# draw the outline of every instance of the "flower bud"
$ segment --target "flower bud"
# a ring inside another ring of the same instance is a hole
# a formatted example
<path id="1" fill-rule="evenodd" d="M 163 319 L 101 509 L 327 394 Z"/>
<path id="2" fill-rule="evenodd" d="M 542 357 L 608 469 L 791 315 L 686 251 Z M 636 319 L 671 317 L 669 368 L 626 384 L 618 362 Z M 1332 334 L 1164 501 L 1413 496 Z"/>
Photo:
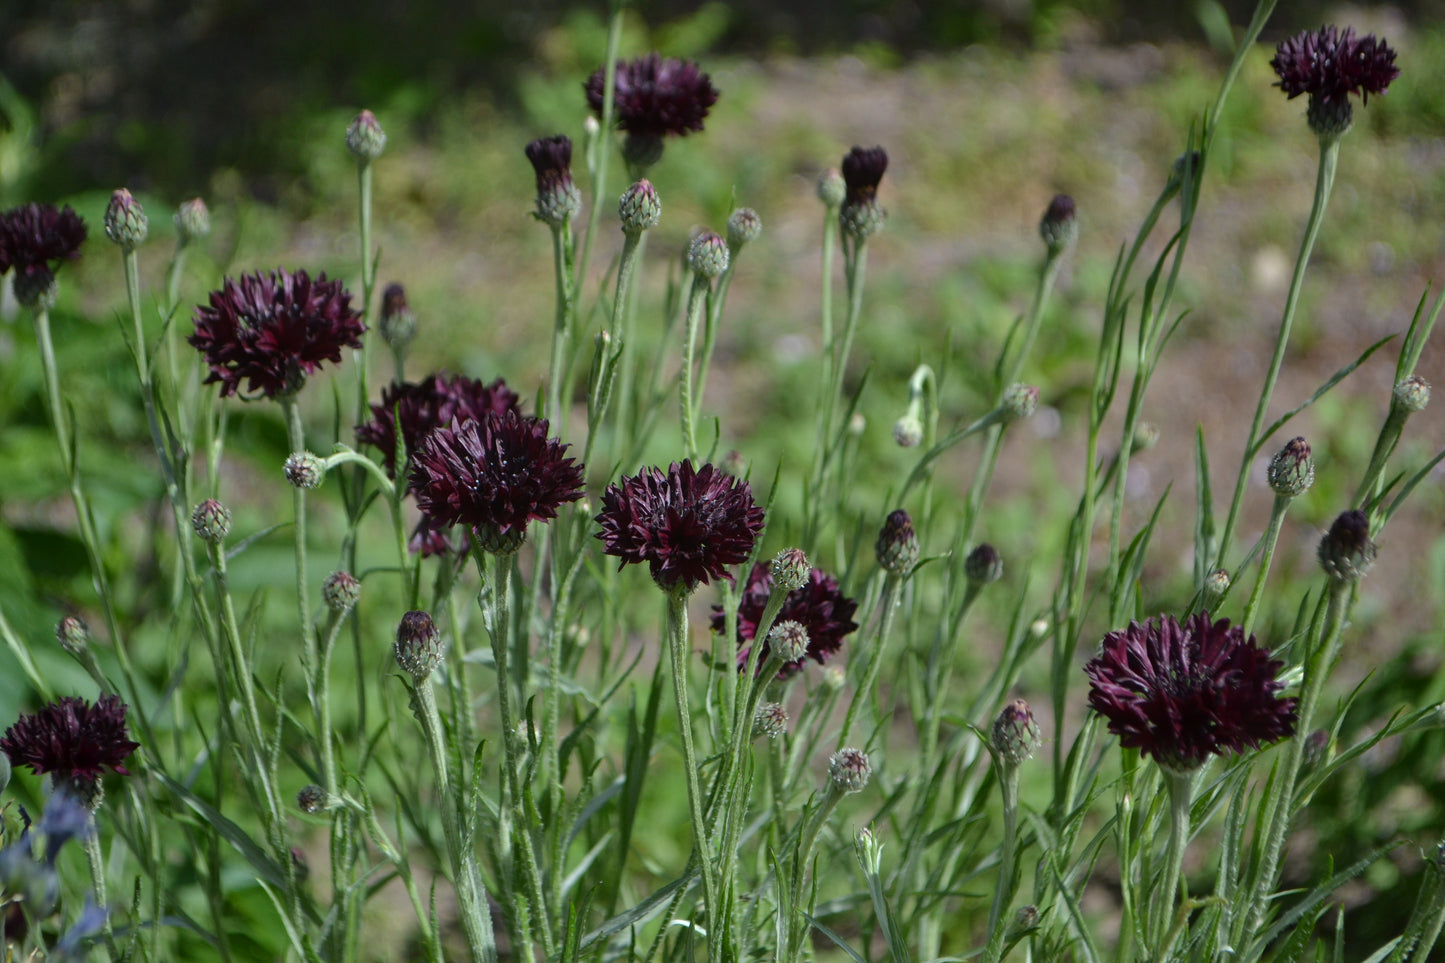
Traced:
<path id="1" fill-rule="evenodd" d="M 404 287 L 398 283 L 392 283 L 387 285 L 383 293 L 379 325 L 381 335 L 385 342 L 395 350 L 404 350 L 414 338 L 417 330 L 417 321 L 407 302 Z"/>
<path id="2" fill-rule="evenodd" d="M 773 702 L 759 704 L 755 713 L 751 734 L 754 740 L 761 738 L 775 739 L 785 731 L 789 718 L 788 712 L 783 705 Z"/>
<path id="3" fill-rule="evenodd" d="M 207 543 L 217 543 L 223 540 L 230 531 L 232 518 L 230 511 L 217 500 L 208 499 L 196 505 L 191 517 L 193 529 L 198 538 Z"/>
<path id="4" fill-rule="evenodd" d="M 964 571 L 968 582 L 979 586 L 997 581 L 1003 576 L 1003 562 L 997 549 L 989 543 L 981 543 L 969 553 L 965 560 Z"/>
<path id="5" fill-rule="evenodd" d="M 906 511 L 899 509 L 889 514 L 875 543 L 875 553 L 881 567 L 892 574 L 906 574 L 917 561 L 920 551 L 917 536 L 910 517 Z"/>
<path id="6" fill-rule="evenodd" d="M 1015 382 L 1005 391 L 1001 403 L 1005 422 L 1010 422 L 1026 419 L 1034 414 L 1038 403 L 1039 389 L 1035 386 Z"/>
<path id="7" fill-rule="evenodd" d="M 826 689 L 835 692 L 841 690 L 846 682 L 846 673 L 842 667 L 836 664 L 825 667 L 822 674 L 822 682 Z"/>
<path id="8" fill-rule="evenodd" d="M 1004 708 L 994 721 L 991 732 L 991 748 L 1004 765 L 1017 766 L 1032 756 L 1041 743 L 1040 730 L 1026 701 L 1019 699 Z"/>
<path id="9" fill-rule="evenodd" d="M 362 110 L 355 118 L 347 129 L 345 139 L 348 150 L 362 163 L 367 163 L 376 159 L 383 153 L 387 141 L 387 137 L 373 113 L 368 110 Z"/>
<path id="10" fill-rule="evenodd" d="M 1430 400 L 1431 386 L 1425 379 L 1417 375 L 1413 375 L 1401 381 L 1394 386 L 1392 397 L 1393 404 L 1406 412 L 1415 413 L 1422 411 L 1426 408 Z"/>
<path id="11" fill-rule="evenodd" d="M 770 574 L 775 584 L 790 593 L 808 583 L 811 572 L 811 567 L 807 556 L 801 549 L 791 548 L 779 552 L 770 563 Z"/>
<path id="12" fill-rule="evenodd" d="M 886 218 L 886 212 L 877 202 L 877 190 L 888 165 L 888 156 L 882 147 L 863 148 L 855 146 L 843 159 L 841 169 L 845 187 L 845 194 L 840 211 L 840 228 L 843 234 L 856 240 L 863 240 L 878 230 Z"/>
<path id="13" fill-rule="evenodd" d="M 762 229 L 762 222 L 756 211 L 750 208 L 740 208 L 732 212 L 727 223 L 727 245 L 730 253 L 734 253 L 760 236 Z"/>
<path id="14" fill-rule="evenodd" d="M 1158 443 L 1161 435 L 1160 427 L 1156 423 L 1144 421 L 1139 421 L 1136 425 L 1132 440 L 1131 453 L 1138 453 L 1150 450 Z"/>
<path id="15" fill-rule="evenodd" d="M 75 615 L 67 615 L 60 620 L 56 627 L 56 637 L 62 649 L 73 656 L 78 656 L 88 648 L 91 636 L 88 627 L 84 621 Z"/>
<path id="16" fill-rule="evenodd" d="M 828 168 L 820 175 L 816 187 L 816 192 L 819 199 L 828 209 L 835 209 L 841 206 L 846 195 L 846 184 L 840 171 L 835 168 Z"/>
<path id="17" fill-rule="evenodd" d="M 141 205 L 126 188 L 114 190 L 103 220 L 105 233 L 110 240 L 123 248 L 132 249 L 144 241 L 148 233 L 148 219 Z"/>
<path id="18" fill-rule="evenodd" d="M 411 611 L 404 615 L 399 625 L 394 646 L 394 657 L 399 667 L 406 672 L 418 683 L 426 679 L 442 661 L 444 646 L 440 635 L 430 615 L 423 611 Z"/>
<path id="19" fill-rule="evenodd" d="M 207 237 L 211 229 L 210 215 L 207 206 L 201 198 L 197 197 L 182 203 L 174 214 L 173 220 L 182 242 L 186 243 Z"/>
<path id="20" fill-rule="evenodd" d="M 1370 537 L 1368 517 L 1360 510 L 1350 510 L 1340 514 L 1319 544 L 1318 557 L 1323 568 L 1332 579 L 1345 582 L 1354 581 L 1366 574 L 1375 562 L 1377 547 Z"/>
<path id="21" fill-rule="evenodd" d="M 1314 480 L 1315 469 L 1310 446 L 1303 437 L 1296 437 L 1290 441 L 1274 455 L 1267 469 L 1266 475 L 1269 486 L 1280 497 L 1295 498 L 1310 488 Z"/>
<path id="22" fill-rule="evenodd" d="M 533 166 L 536 177 L 535 217 L 553 227 L 563 226 L 580 210 L 581 194 L 571 178 L 570 165 L 573 144 L 564 134 L 551 137 L 540 138 L 529 143 L 525 149 L 526 155 Z"/>
<path id="23" fill-rule="evenodd" d="M 285 476 L 294 488 L 310 490 L 319 487 L 325 475 L 325 466 L 321 459 L 313 453 L 304 451 L 291 454 L 286 460 L 283 467 Z"/>
<path id="24" fill-rule="evenodd" d="M 921 443 L 923 438 L 924 428 L 922 421 L 918 414 L 911 410 L 896 421 L 893 427 L 893 436 L 896 444 L 904 448 L 915 447 Z"/>
<path id="25" fill-rule="evenodd" d="M 718 235 L 710 231 L 703 231 L 692 239 L 687 250 L 686 259 L 689 267 L 698 275 L 710 280 L 720 276 L 729 266 L 729 255 L 727 243 Z"/>
<path id="26" fill-rule="evenodd" d="M 856 793 L 862 791 L 866 786 L 873 771 L 867 755 L 861 750 L 854 748 L 843 748 L 830 757 L 828 773 L 832 787 L 842 793 Z"/>
<path id="27" fill-rule="evenodd" d="M 769 632 L 768 639 L 770 650 L 787 663 L 799 662 L 806 657 L 810 640 L 806 627 L 797 621 L 786 620 L 776 623 Z"/>
<path id="28" fill-rule="evenodd" d="M 1211 571 L 1206 577 L 1202 588 L 1203 608 L 1207 611 L 1214 611 L 1227 594 L 1232 584 L 1230 573 L 1223 568 Z"/>
<path id="29" fill-rule="evenodd" d="M 862 827 L 855 834 L 855 855 L 862 869 L 867 874 L 875 877 L 881 874 L 881 855 L 882 845 L 868 827 Z"/>
<path id="30" fill-rule="evenodd" d="M 1305 772 L 1313 772 L 1330 761 L 1331 751 L 1331 741 L 1329 733 L 1323 729 L 1315 729 L 1305 739 L 1301 764 Z"/>
<path id="31" fill-rule="evenodd" d="M 332 801 L 329 795 L 323 787 L 316 785 L 307 785 L 298 792 L 296 799 L 297 806 L 303 813 L 314 814 L 328 810 L 332 806 Z"/>
<path id="32" fill-rule="evenodd" d="M 322 589 L 323 599 L 330 610 L 343 614 L 352 610 L 358 602 L 361 591 L 361 583 L 347 571 L 337 571 L 330 574 L 323 583 Z"/>
<path id="33" fill-rule="evenodd" d="M 1057 193 L 1051 201 L 1039 225 L 1040 234 L 1050 255 L 1057 255 L 1076 241 L 1078 233 L 1075 203 L 1071 196 Z"/>
<path id="34" fill-rule="evenodd" d="M 1039 919 L 1039 912 L 1036 906 L 1030 904 L 1021 907 L 1017 910 L 1005 933 L 1005 943 L 1019 940 L 1038 927 Z"/>
<path id="35" fill-rule="evenodd" d="M 619 214 L 624 234 L 638 234 L 659 224 L 662 209 L 659 196 L 653 185 L 646 178 L 636 182 L 622 194 L 619 203 Z"/>

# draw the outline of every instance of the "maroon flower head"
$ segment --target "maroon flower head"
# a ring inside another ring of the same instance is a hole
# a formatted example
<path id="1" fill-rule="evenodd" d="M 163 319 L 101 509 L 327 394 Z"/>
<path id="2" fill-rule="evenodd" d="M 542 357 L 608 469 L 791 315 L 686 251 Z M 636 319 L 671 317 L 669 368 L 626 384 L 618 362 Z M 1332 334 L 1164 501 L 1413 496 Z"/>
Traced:
<path id="1" fill-rule="evenodd" d="M 666 472 L 654 466 L 608 487 L 598 519 L 602 529 L 597 537 L 605 541 L 604 553 L 621 559 L 621 565 L 647 562 L 654 580 L 668 592 L 679 588 L 689 591 L 712 580 L 730 576 L 725 567 L 746 561 L 764 524 L 764 510 L 754 502 L 750 485 L 706 463 L 695 470 L 690 461 L 672 464 Z"/>
<path id="2" fill-rule="evenodd" d="M 1198 613 L 1181 624 L 1172 615 L 1130 624 L 1126 630 L 1106 634 L 1099 654 L 1084 667 L 1091 684 L 1089 706 L 1108 720 L 1110 732 L 1120 737 L 1120 744 L 1153 757 L 1160 765 L 1175 771 L 1193 771 L 1211 756 L 1258 747 L 1293 734 L 1298 700 L 1276 696 L 1285 685 L 1276 678 L 1282 664 L 1226 620 L 1212 621 L 1206 613 Z"/>
<path id="3" fill-rule="evenodd" d="M 208 305 L 195 308 L 195 330 L 188 342 L 203 353 L 211 371 L 205 382 L 220 382 L 222 397 L 238 393 L 244 380 L 248 392 L 269 398 L 299 389 L 307 375 L 319 369 L 323 362 L 340 363 L 342 348 L 361 348 L 360 337 L 366 330 L 359 314 L 350 307 L 350 295 L 339 281 L 328 281 L 324 273 L 313 279 L 304 271 L 243 274 L 238 281 L 227 277 L 221 289 L 210 293 Z"/>
<path id="4" fill-rule="evenodd" d="M 703 121 L 719 96 L 707 74 L 702 73 L 696 63 L 672 58 L 664 58 L 655 52 L 631 61 L 618 61 L 616 68 L 614 102 L 618 126 L 630 135 L 647 138 L 659 138 L 669 135 L 681 136 L 703 129 Z M 584 87 L 590 108 L 600 118 L 603 113 L 605 70 L 599 67 L 585 83 Z"/>
<path id="5" fill-rule="evenodd" d="M 431 432 L 456 420 L 479 420 L 486 414 L 518 409 L 519 397 L 499 378 L 489 384 L 461 375 L 447 377 L 434 373 L 417 383 L 393 382 L 383 390 L 381 403 L 371 404 L 372 419 L 356 428 L 357 442 L 370 444 L 381 450 L 388 472 L 395 478 L 397 441 L 396 427 L 399 414 L 405 456 L 412 456 Z"/>
<path id="6" fill-rule="evenodd" d="M 44 272 L 53 273 L 61 261 L 79 258 L 79 248 L 86 238 L 87 232 L 84 222 L 69 206 L 59 210 L 50 204 L 29 203 L 0 214 L 0 276 L 14 269 L 18 275 L 30 275 Z"/>
<path id="7" fill-rule="evenodd" d="M 1350 93 L 1359 94 L 1365 104 L 1370 94 L 1382 94 L 1400 73 L 1395 64 L 1396 52 L 1383 41 L 1371 35 L 1356 37 L 1352 28 L 1339 29 L 1331 24 L 1314 31 L 1306 31 L 1281 41 L 1271 64 L 1280 79 L 1277 84 L 1291 99 L 1302 94 L 1308 94 L 1322 105 L 1337 106 L 1345 104 Z"/>
<path id="8" fill-rule="evenodd" d="M 466 525 L 484 546 L 498 546 L 498 538 L 518 546 L 531 519 L 551 520 L 562 503 L 578 500 L 583 492 L 583 472 L 574 459 L 564 456 L 567 445 L 547 437 L 548 422 L 508 410 L 502 413 L 488 412 L 479 418 L 457 421 L 428 435 L 414 454 L 411 484 L 421 511 L 431 528 L 442 529 L 458 524 Z"/>
<path id="9" fill-rule="evenodd" d="M 819 568 L 811 568 L 806 583 L 787 595 L 774 623 L 793 621 L 802 625 L 808 633 L 807 657 L 822 665 L 842 647 L 844 638 L 859 627 L 853 619 L 858 603 L 840 592 L 837 580 Z M 753 566 L 740 601 L 738 616 L 738 669 L 744 668 L 750 652 L 744 645 L 755 640 L 759 622 L 775 583 L 768 564 L 760 562 Z M 724 630 L 725 620 L 721 605 L 713 605 L 711 621 L 713 630 L 720 633 Z M 784 665 L 777 677 L 785 678 L 801 670 L 806 660 L 801 659 Z M 770 646 L 764 638 L 759 656 L 759 669 L 767 662 Z"/>
<path id="10" fill-rule="evenodd" d="M 565 134 L 533 140 L 525 147 L 525 154 L 532 165 L 536 176 L 536 187 L 539 195 L 571 185 L 570 163 L 572 154 L 572 143 Z"/>
<path id="11" fill-rule="evenodd" d="M 23 715 L 0 737 L 0 748 L 14 765 L 25 765 L 38 774 L 51 773 L 58 783 L 66 783 L 82 789 L 93 786 L 105 770 L 127 774 L 122 762 L 140 745 L 129 739 L 125 719 L 127 707 L 116 695 L 103 696 L 93 705 L 81 698 L 63 697 L 32 715 Z"/>
<path id="12" fill-rule="evenodd" d="M 888 165 L 887 152 L 880 146 L 865 149 L 855 145 L 842 160 L 841 168 L 846 187 L 844 205 L 867 205 L 875 202 L 878 187 Z"/>

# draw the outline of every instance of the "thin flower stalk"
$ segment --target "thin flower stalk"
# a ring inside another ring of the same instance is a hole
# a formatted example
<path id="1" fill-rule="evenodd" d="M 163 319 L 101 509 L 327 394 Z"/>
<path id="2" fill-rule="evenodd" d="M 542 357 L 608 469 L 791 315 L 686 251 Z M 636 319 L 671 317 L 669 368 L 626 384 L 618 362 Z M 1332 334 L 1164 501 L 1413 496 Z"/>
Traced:
<path id="1" fill-rule="evenodd" d="M 619 435 L 628 431 L 628 420 L 630 416 L 631 370 L 633 348 L 630 344 L 631 315 L 633 310 L 631 295 L 634 279 L 646 245 L 646 232 L 625 232 L 623 249 L 620 256 L 613 300 L 611 341 L 610 350 L 603 346 L 597 377 L 593 379 L 594 390 L 589 403 L 589 429 L 582 462 L 589 463 L 598 430 L 605 418 L 611 400 L 616 394 L 618 411 L 615 427 Z"/>
<path id="2" fill-rule="evenodd" d="M 684 457 L 694 459 L 698 458 L 695 424 L 697 416 L 697 400 L 694 396 L 694 363 L 698 330 L 705 312 L 711 282 L 700 273 L 694 273 L 689 290 L 686 312 L 686 325 L 679 393 Z"/>
<path id="3" fill-rule="evenodd" d="M 1150 902 L 1146 924 L 1149 949 L 1161 959 L 1173 920 L 1185 851 L 1191 831 L 1191 808 L 1193 797 L 1194 772 L 1175 772 L 1165 770 L 1163 775 L 1169 798 L 1169 836 L 1159 883 Z"/>
<path id="4" fill-rule="evenodd" d="M 907 572 L 890 571 L 885 574 L 884 585 L 879 603 L 880 619 L 875 633 L 867 646 L 866 668 L 848 706 L 836 745 L 840 750 L 847 745 L 863 704 L 871 699 L 884 661 L 883 652 L 891 635 L 897 611 L 901 604 L 903 590 L 907 580 Z"/>
<path id="5" fill-rule="evenodd" d="M 613 130 L 616 114 L 616 76 L 626 3 L 622 0 L 609 0 L 609 13 L 607 41 L 603 72 L 603 91 L 599 126 L 602 136 L 589 140 L 586 158 L 591 186 L 591 194 L 587 225 L 582 242 L 580 255 L 577 260 L 574 277 L 586 278 L 594 239 L 596 235 L 603 206 L 601 200 L 606 195 L 611 153 L 606 138 L 607 133 Z"/>
<path id="6" fill-rule="evenodd" d="M 1245 609 L 1241 624 L 1246 637 L 1251 632 L 1260 606 L 1264 596 L 1264 589 L 1272 564 L 1284 518 L 1292 498 L 1287 496 L 1276 494 L 1272 506 L 1270 519 L 1262 541 L 1262 551 L 1260 565 L 1255 584 Z"/>
<path id="7" fill-rule="evenodd" d="M 565 415 L 569 393 L 569 351 L 575 314 L 574 297 L 575 284 L 572 268 L 575 242 L 568 219 L 565 223 L 549 225 L 552 239 L 555 287 L 554 325 L 548 378 L 547 419 L 561 433 L 565 432 L 566 423 Z"/>
<path id="8" fill-rule="evenodd" d="M 1338 167 L 1340 139 L 1321 139 L 1316 182 L 1311 210 L 1292 275 L 1270 363 L 1246 440 L 1244 452 L 1225 524 L 1220 534 L 1214 567 L 1223 567 L 1238 520 L 1253 459 L 1259 448 L 1266 440 L 1260 437 L 1274 388 L 1278 380 L 1296 312 L 1308 263 L 1320 231 Z"/>

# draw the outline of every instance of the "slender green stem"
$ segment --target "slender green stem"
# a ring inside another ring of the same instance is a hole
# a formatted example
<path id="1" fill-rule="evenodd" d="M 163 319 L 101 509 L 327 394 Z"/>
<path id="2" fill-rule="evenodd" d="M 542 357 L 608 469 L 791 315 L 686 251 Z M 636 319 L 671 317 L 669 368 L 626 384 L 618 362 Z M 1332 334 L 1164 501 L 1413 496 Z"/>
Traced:
<path id="1" fill-rule="evenodd" d="M 697 459 L 697 447 L 695 431 L 696 401 L 693 394 L 694 382 L 694 361 L 698 328 L 702 318 L 710 285 L 708 279 L 700 273 L 694 273 L 689 291 L 682 368 L 680 378 L 680 406 L 684 455 L 692 459 Z"/>
<path id="2" fill-rule="evenodd" d="M 1369 463 L 1351 506 L 1362 510 L 1378 495 L 1385 467 L 1398 442 L 1410 412 L 1392 400 L 1386 420 L 1379 434 Z"/>
<path id="3" fill-rule="evenodd" d="M 1263 441 L 1260 436 L 1274 388 L 1278 380 L 1310 257 L 1321 227 L 1337 169 L 1340 141 L 1336 139 L 1321 140 L 1316 184 L 1311 212 L 1294 269 L 1281 320 L 1272 357 L 1248 435 L 1227 519 L 1221 533 L 1215 568 L 1223 567 L 1230 541 L 1237 523 L 1254 455 L 1259 444 Z"/>
<path id="4" fill-rule="evenodd" d="M 1241 625 L 1244 636 L 1248 637 L 1253 627 L 1258 608 L 1263 598 L 1263 591 L 1271 566 L 1283 520 L 1289 505 L 1293 499 L 1292 496 L 1276 494 L 1268 527 L 1264 537 L 1262 555 L 1259 572 L 1253 589 L 1245 610 Z"/>
<path id="5" fill-rule="evenodd" d="M 897 609 L 901 601 L 901 594 L 905 579 L 905 575 L 890 571 L 886 576 L 879 605 L 881 614 L 878 630 L 869 651 L 864 677 L 855 692 L 847 710 L 837 743 L 837 749 L 841 750 L 847 745 L 860 708 L 871 696 L 883 662 L 882 654 L 890 636 Z"/>
<path id="6" fill-rule="evenodd" d="M 87 861 L 95 903 L 103 908 L 108 904 L 103 855 L 98 835 L 92 822 L 91 831 L 82 834 L 81 838 Z M 105 913 L 103 931 L 108 957 L 113 961 L 121 958 L 115 939 L 110 913 Z"/>
<path id="7" fill-rule="evenodd" d="M 316 637 L 310 613 L 308 594 L 309 585 L 307 555 L 306 489 L 300 486 L 293 486 L 295 579 L 298 621 L 305 655 L 309 687 L 314 685 L 318 662 Z M 279 398 L 286 421 L 289 446 L 293 454 L 305 451 L 304 431 L 296 395 L 288 392 Z"/>
<path id="8" fill-rule="evenodd" d="M 573 314 L 573 280 L 569 274 L 570 265 L 571 229 L 569 217 L 564 223 L 551 225 L 555 283 L 555 310 L 548 383 L 547 414 L 553 433 L 559 436 L 565 434 L 565 426 L 562 422 L 566 411 L 567 377 L 566 367 L 571 336 L 571 322 Z"/>
<path id="9" fill-rule="evenodd" d="M 614 127 L 616 63 L 621 41 L 625 0 L 611 0 L 604 71 L 603 110 L 599 125 L 601 133 L 597 141 L 591 189 L 591 202 L 587 225 L 575 274 L 575 278 L 585 278 L 594 239 L 600 222 L 601 200 L 605 193 L 611 151 L 608 139 Z"/>
<path id="10" fill-rule="evenodd" d="M 446 755 L 446 745 L 431 679 L 416 680 L 413 690 L 416 715 L 423 729 L 441 801 L 443 826 L 451 859 L 464 930 L 473 963 L 496 963 L 497 953 L 488 902 L 471 840 L 465 838 L 461 828 L 457 800 L 453 796 Z M 528 943 L 524 934 L 513 934 L 520 948 Z M 532 959 L 518 955 L 518 959 Z"/>
<path id="11" fill-rule="evenodd" d="M 1147 916 L 1147 932 L 1149 952 L 1157 954 L 1160 950 L 1173 918 L 1179 888 L 1183 859 L 1191 829 L 1191 810 L 1193 790 L 1193 773 L 1164 770 L 1164 777 L 1168 791 L 1170 807 L 1170 828 L 1165 858 L 1159 885 L 1154 891 Z"/>
<path id="12" fill-rule="evenodd" d="M 844 794 L 831 780 L 815 811 L 809 815 L 800 830 L 793 868 L 788 906 L 787 935 L 785 951 L 781 958 L 786 963 L 798 963 L 803 957 L 805 939 L 810 926 L 804 916 L 803 902 L 811 876 L 811 865 L 821 829 Z"/>
<path id="13" fill-rule="evenodd" d="M 1014 897 L 1019 788 L 1019 765 L 1002 759 L 999 764 L 999 781 L 1002 799 L 1003 837 L 1000 852 L 999 875 L 989 917 L 988 929 L 989 937 L 984 956 L 985 963 L 996 963 L 1002 956 L 1006 926 L 1002 920 Z"/>
<path id="14" fill-rule="evenodd" d="M 708 934 L 720 933 L 722 920 L 712 918 L 718 909 L 718 884 L 713 853 L 708 831 L 699 779 L 699 766 L 693 740 L 687 673 L 689 658 L 689 623 L 687 611 L 688 592 L 680 587 L 667 592 L 669 659 L 684 759 L 684 767 L 694 840 L 694 848 L 701 871 L 705 912 L 708 916 Z"/>
<path id="15" fill-rule="evenodd" d="M 627 232 L 624 238 L 624 244 L 620 257 L 613 302 L 611 342 L 603 347 L 603 353 L 598 362 L 588 409 L 588 433 L 583 452 L 583 464 L 589 464 L 598 431 L 604 419 L 611 400 L 617 372 L 625 357 L 629 356 L 627 327 L 631 288 L 642 245 L 643 232 Z M 617 430 L 623 430 L 625 412 L 620 412 Z M 623 405 L 629 387 L 625 387 L 618 405 Z"/>

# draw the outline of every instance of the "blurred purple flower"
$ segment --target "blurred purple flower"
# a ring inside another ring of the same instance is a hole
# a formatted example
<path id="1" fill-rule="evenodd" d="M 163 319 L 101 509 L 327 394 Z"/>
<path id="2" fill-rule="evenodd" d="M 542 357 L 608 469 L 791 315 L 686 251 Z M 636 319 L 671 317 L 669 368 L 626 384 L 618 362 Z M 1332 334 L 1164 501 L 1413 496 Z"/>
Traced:
<path id="1" fill-rule="evenodd" d="M 1277 84 L 1290 98 L 1305 94 L 1325 105 L 1343 105 L 1351 93 L 1358 93 L 1366 104 L 1370 94 L 1382 94 L 1400 73 L 1395 64 L 1396 52 L 1383 41 L 1372 35 L 1356 37 L 1352 28 L 1339 29 L 1331 24 L 1317 30 L 1301 32 L 1280 42 L 1271 64 L 1280 79 Z"/>
<path id="2" fill-rule="evenodd" d="M 618 61 L 615 76 L 614 104 L 618 126 L 629 134 L 642 137 L 684 136 L 690 132 L 701 131 L 709 110 L 717 101 L 718 91 L 712 86 L 709 75 L 702 73 L 696 63 L 674 58 L 664 58 L 655 52 L 631 61 Z M 605 70 L 599 67 L 585 83 L 584 87 L 590 108 L 600 118 L 603 113 Z"/>
<path id="3" fill-rule="evenodd" d="M 356 428 L 357 441 L 377 447 L 382 454 L 388 473 L 395 477 L 397 448 L 396 423 L 399 414 L 405 456 L 412 456 L 431 432 L 456 420 L 479 420 L 488 412 L 500 414 L 518 408 L 519 397 L 499 378 L 488 384 L 461 374 L 448 378 L 437 373 L 416 382 L 393 382 L 383 390 L 381 402 L 371 404 L 372 419 Z"/>
<path id="4" fill-rule="evenodd" d="M 788 621 L 797 622 L 805 628 L 809 638 L 807 656 L 822 665 L 842 647 L 844 638 L 859 627 L 852 619 L 858 603 L 840 592 L 837 580 L 819 568 L 811 568 L 807 582 L 788 594 L 773 624 Z M 769 565 L 760 561 L 753 566 L 739 604 L 737 629 L 739 646 L 755 640 L 759 622 L 774 585 Z M 720 633 L 724 630 L 725 619 L 722 607 L 714 604 L 710 623 L 713 630 Z M 802 670 L 805 660 L 784 664 L 777 677 L 784 678 Z M 751 651 L 743 646 L 738 653 L 738 669 L 744 668 Z M 768 658 L 770 646 L 765 637 L 758 664 L 760 670 Z"/>
<path id="5" fill-rule="evenodd" d="M 68 206 L 58 210 L 52 205 L 32 202 L 0 213 L 0 276 L 14 269 L 19 276 L 44 272 L 53 273 L 61 261 L 78 259 L 80 246 L 86 238 L 87 230 L 83 220 Z"/>
<path id="6" fill-rule="evenodd" d="M 140 745 L 129 738 L 125 720 L 127 707 L 116 695 L 106 695 L 93 704 L 76 697 L 64 697 L 33 714 L 22 715 L 0 738 L 0 748 L 13 764 L 27 766 L 37 774 L 52 774 L 57 782 L 83 789 L 93 786 L 105 770 L 127 774 L 122 762 Z"/>

